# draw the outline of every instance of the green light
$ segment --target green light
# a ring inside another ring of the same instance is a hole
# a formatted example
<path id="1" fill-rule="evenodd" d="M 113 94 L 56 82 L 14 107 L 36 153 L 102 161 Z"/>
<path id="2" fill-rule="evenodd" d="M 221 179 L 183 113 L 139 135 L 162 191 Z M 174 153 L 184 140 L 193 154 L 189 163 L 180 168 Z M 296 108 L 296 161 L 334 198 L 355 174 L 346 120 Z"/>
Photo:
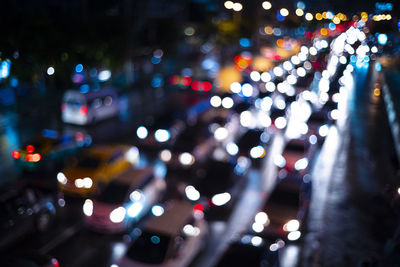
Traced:
<path id="1" fill-rule="evenodd" d="M 151 242 L 154 244 L 159 244 L 160 242 L 160 238 L 157 236 L 152 236 L 151 238 Z"/>

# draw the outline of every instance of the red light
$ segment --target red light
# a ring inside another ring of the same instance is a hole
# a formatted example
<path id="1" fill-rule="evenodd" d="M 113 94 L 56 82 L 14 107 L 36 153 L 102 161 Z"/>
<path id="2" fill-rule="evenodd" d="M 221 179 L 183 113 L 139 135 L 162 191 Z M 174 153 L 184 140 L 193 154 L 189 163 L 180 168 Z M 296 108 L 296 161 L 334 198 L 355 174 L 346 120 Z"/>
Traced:
<path id="1" fill-rule="evenodd" d="M 36 154 L 27 154 L 26 157 L 26 161 L 29 162 L 39 162 L 41 159 L 41 155 L 38 153 L 34 153 Z"/>
<path id="2" fill-rule="evenodd" d="M 26 150 L 29 154 L 30 153 L 34 152 L 35 149 L 33 145 L 28 145 L 26 146 Z"/>
<path id="3" fill-rule="evenodd" d="M 84 138 L 84 134 L 81 132 L 77 132 L 75 136 L 75 138 L 77 142 L 81 142 L 83 139 Z"/>
<path id="4" fill-rule="evenodd" d="M 234 61 L 236 63 L 237 63 L 243 58 L 240 56 L 235 56 Z"/>
<path id="5" fill-rule="evenodd" d="M 180 80 L 179 76 L 175 75 L 172 75 L 170 78 L 170 82 L 172 85 L 176 85 L 178 84 Z"/>
<path id="6" fill-rule="evenodd" d="M 211 83 L 207 81 L 204 81 L 201 86 L 202 90 L 205 91 L 210 91 L 212 87 Z"/>
<path id="7" fill-rule="evenodd" d="M 184 76 L 186 77 L 183 77 L 181 82 L 183 86 L 189 86 L 191 84 L 192 80 L 190 77 Z"/>
<path id="8" fill-rule="evenodd" d="M 51 260 L 51 261 L 53 265 L 53 267 L 59 267 L 60 266 L 58 260 L 54 258 L 52 259 Z"/>
<path id="9" fill-rule="evenodd" d="M 66 104 L 62 104 L 61 107 L 61 112 L 65 112 L 66 108 Z"/>
<path id="10" fill-rule="evenodd" d="M 19 151 L 14 150 L 13 152 L 12 150 L 12 157 L 15 159 L 19 159 L 20 157 L 21 156 Z"/>
<path id="11" fill-rule="evenodd" d="M 194 211 L 199 211 L 203 212 L 204 210 L 204 206 L 201 204 L 196 204 L 193 208 Z"/>
<path id="12" fill-rule="evenodd" d="M 86 115 L 88 111 L 86 106 L 81 106 L 80 111 L 80 112 L 82 115 Z"/>
<path id="13" fill-rule="evenodd" d="M 193 81 L 191 86 L 193 90 L 199 91 L 198 90 L 200 89 L 200 85 L 201 85 L 199 81 Z"/>

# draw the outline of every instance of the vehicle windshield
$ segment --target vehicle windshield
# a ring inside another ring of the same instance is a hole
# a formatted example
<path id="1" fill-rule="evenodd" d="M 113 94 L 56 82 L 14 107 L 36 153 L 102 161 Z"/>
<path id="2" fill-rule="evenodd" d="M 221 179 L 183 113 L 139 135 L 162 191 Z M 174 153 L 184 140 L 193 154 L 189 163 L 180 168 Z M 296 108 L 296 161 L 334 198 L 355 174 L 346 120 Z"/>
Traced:
<path id="1" fill-rule="evenodd" d="M 89 169 L 93 169 L 98 168 L 101 162 L 101 159 L 98 157 L 91 155 L 85 155 L 79 159 L 77 167 Z"/>
<path id="2" fill-rule="evenodd" d="M 119 204 L 123 203 L 129 189 L 128 185 L 121 184 L 119 183 L 111 182 L 98 197 L 97 200 L 104 203 L 113 204 Z"/>
<path id="3" fill-rule="evenodd" d="M 275 188 L 268 200 L 266 205 L 268 206 L 272 204 L 275 205 L 284 206 L 299 207 L 299 193 L 295 191 L 289 190 L 282 188 Z"/>
<path id="4" fill-rule="evenodd" d="M 284 151 L 284 152 L 287 151 L 291 151 L 301 153 L 305 153 L 305 146 L 302 144 L 293 142 L 289 142 L 286 147 Z"/>
<path id="5" fill-rule="evenodd" d="M 127 257 L 139 262 L 149 264 L 159 264 L 164 263 L 167 252 L 169 245 L 170 239 L 172 239 L 168 235 L 151 232 L 143 231 L 139 238 L 135 240 L 131 247 L 129 249 L 127 253 Z"/>

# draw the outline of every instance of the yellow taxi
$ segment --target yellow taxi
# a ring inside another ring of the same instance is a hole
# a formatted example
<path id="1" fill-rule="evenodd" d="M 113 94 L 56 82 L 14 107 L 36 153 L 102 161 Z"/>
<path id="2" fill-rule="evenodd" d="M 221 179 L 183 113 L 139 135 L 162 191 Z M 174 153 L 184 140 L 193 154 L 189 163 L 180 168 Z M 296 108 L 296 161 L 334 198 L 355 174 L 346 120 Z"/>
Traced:
<path id="1" fill-rule="evenodd" d="M 85 196 L 92 195 L 101 189 L 101 187 L 108 183 L 114 178 L 129 168 L 133 164 L 137 163 L 139 159 L 139 152 L 137 148 L 124 145 L 98 145 L 84 151 L 70 161 L 69 166 L 65 168 L 60 172 L 57 175 L 58 186 L 61 191 L 67 194 Z"/>

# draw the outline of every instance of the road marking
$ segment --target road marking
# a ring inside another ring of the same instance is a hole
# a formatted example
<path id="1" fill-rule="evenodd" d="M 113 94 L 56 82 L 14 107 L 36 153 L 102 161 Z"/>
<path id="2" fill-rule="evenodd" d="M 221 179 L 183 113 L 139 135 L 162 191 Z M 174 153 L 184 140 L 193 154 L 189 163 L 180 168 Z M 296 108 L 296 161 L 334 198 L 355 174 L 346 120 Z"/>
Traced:
<path id="1" fill-rule="evenodd" d="M 48 252 L 52 250 L 56 247 L 70 238 L 74 235 L 81 229 L 82 223 L 77 223 L 65 229 L 62 233 L 58 235 L 52 240 L 39 249 L 39 252 L 43 254 L 47 254 Z"/>

